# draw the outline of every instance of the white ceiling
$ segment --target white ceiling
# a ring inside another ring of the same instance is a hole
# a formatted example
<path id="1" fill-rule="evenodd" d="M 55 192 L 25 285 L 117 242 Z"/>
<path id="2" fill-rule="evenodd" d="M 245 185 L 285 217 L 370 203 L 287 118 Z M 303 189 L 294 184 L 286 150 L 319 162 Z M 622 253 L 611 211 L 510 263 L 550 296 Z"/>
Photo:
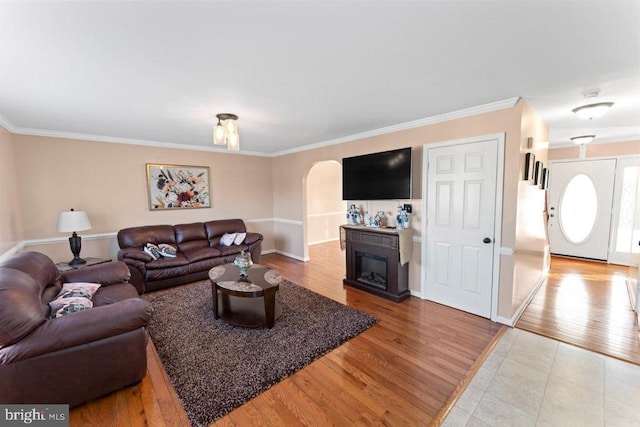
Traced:
<path id="1" fill-rule="evenodd" d="M 215 113 L 228 112 L 239 115 L 241 151 L 266 154 L 281 153 L 370 131 L 516 97 L 524 97 L 550 126 L 550 145 L 566 144 L 573 135 L 596 133 L 596 142 L 640 138 L 640 2 L 636 0 L 566 1 L 306 1 L 0 1 L 0 120 L 15 133 L 62 135 L 92 139 L 130 140 L 212 147 L 211 134 Z M 608 115 L 591 122 L 577 118 L 570 110 L 585 103 L 582 94 L 599 89 L 598 102 L 616 102 Z"/>

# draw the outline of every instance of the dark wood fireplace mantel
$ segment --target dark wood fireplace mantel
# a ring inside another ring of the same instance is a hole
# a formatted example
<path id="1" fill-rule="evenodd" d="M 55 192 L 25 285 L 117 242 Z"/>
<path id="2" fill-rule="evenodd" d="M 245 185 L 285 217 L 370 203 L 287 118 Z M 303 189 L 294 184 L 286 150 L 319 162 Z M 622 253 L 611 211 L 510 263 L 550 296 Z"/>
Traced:
<path id="1" fill-rule="evenodd" d="M 343 225 L 346 250 L 346 277 L 342 283 L 371 293 L 396 302 L 402 301 L 410 296 L 410 292 L 408 288 L 408 261 L 402 266 L 400 262 L 400 236 L 398 230 L 371 228 L 360 226 Z"/>

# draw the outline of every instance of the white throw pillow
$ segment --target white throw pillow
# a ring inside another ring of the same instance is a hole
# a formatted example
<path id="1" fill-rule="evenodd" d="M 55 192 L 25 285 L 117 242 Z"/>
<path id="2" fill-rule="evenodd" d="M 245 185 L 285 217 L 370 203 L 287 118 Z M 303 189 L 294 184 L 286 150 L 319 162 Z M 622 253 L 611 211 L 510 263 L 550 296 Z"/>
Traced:
<path id="1" fill-rule="evenodd" d="M 232 234 L 225 233 L 220 239 L 220 244 L 224 246 L 231 246 L 234 242 L 236 235 L 236 233 L 230 233 Z"/>
<path id="2" fill-rule="evenodd" d="M 246 237 L 246 233 L 236 233 L 235 240 L 234 238 L 234 243 L 235 245 L 239 245 L 242 244 Z"/>

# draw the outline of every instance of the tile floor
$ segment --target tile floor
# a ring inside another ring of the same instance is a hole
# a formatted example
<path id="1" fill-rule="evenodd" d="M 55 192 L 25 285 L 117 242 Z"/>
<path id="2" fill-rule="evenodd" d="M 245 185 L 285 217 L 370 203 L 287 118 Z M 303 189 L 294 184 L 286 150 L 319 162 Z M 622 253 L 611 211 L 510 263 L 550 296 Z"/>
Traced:
<path id="1" fill-rule="evenodd" d="M 470 426 L 602 426 L 613 427 L 640 426 L 640 366 L 628 363 L 518 329 L 508 329 L 450 412 L 442 425 L 447 427 Z"/>

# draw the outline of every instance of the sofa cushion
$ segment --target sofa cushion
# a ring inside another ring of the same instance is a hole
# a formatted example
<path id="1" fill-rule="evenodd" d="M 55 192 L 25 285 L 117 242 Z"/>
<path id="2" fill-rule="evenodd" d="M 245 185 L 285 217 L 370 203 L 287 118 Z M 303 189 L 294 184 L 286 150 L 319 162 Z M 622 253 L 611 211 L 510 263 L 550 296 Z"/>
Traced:
<path id="1" fill-rule="evenodd" d="M 156 245 L 163 243 L 176 244 L 175 238 L 174 227 L 170 225 L 153 225 L 151 226 L 144 226 L 127 228 L 119 231 L 117 237 L 120 248 L 133 247 L 143 247 L 148 243 L 152 243 Z"/>
<path id="2" fill-rule="evenodd" d="M 199 222 L 197 223 L 185 224 L 181 224 L 175 225 L 174 230 L 175 228 L 176 243 L 180 244 L 183 243 L 196 240 L 207 240 L 206 230 L 203 223 Z"/>
<path id="3" fill-rule="evenodd" d="M 243 244 L 243 245 L 220 246 L 218 248 L 223 256 L 227 256 L 235 254 L 239 254 L 242 250 L 248 250 L 247 246 Z"/>
<path id="4" fill-rule="evenodd" d="M 73 313 L 86 310 L 92 308 L 93 304 L 91 300 L 85 297 L 62 297 L 53 300 L 49 304 L 51 307 L 51 313 L 50 318 L 55 318 L 64 316 Z"/>
<path id="5" fill-rule="evenodd" d="M 149 261 L 146 265 L 147 270 L 163 269 L 168 268 L 183 266 L 188 264 L 189 262 L 185 256 L 181 253 L 177 253 L 175 258 L 165 258 L 163 257 L 157 260 Z"/>
<path id="6" fill-rule="evenodd" d="M 219 249 L 207 247 L 198 248 L 182 251 L 187 260 L 191 263 L 211 258 L 220 257 L 221 253 Z"/>
<path id="7" fill-rule="evenodd" d="M 208 240 L 212 240 L 220 237 L 225 233 L 229 233 L 246 232 L 246 227 L 244 221 L 241 219 L 230 219 L 226 220 L 217 220 L 206 222 L 204 224 L 207 234 Z"/>

